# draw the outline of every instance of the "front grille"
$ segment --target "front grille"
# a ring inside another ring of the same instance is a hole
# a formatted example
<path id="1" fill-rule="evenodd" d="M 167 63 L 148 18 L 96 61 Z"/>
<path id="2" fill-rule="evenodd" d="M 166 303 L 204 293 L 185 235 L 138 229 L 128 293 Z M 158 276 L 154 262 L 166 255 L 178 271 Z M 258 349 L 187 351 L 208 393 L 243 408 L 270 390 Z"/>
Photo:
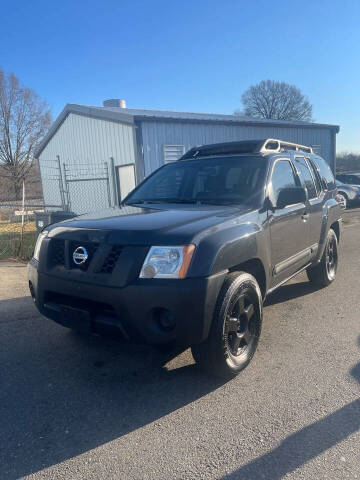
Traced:
<path id="1" fill-rule="evenodd" d="M 84 299 L 50 291 L 44 291 L 44 304 L 50 303 L 58 305 L 66 306 L 83 310 L 88 311 L 95 315 L 98 313 L 116 315 L 114 308 L 108 304 L 91 300 Z"/>
<path id="2" fill-rule="evenodd" d="M 61 239 L 53 239 L 51 240 L 50 249 L 50 262 L 52 266 L 59 266 L 57 265 L 64 266 L 65 264 L 65 241 Z"/>
<path id="3" fill-rule="evenodd" d="M 69 246 L 70 258 L 70 264 L 71 268 L 76 269 L 80 269 L 85 271 L 88 270 L 90 264 L 97 249 L 99 245 L 98 243 L 85 242 L 77 241 L 71 241 Z M 88 253 L 88 257 L 87 261 L 82 264 L 78 265 L 73 261 L 73 254 L 78 247 L 84 247 Z"/>
<path id="4" fill-rule="evenodd" d="M 106 257 L 102 266 L 100 270 L 100 273 L 105 273 L 109 274 L 113 271 L 115 266 L 122 251 L 122 246 L 118 245 L 114 245 L 109 253 Z"/>
<path id="5" fill-rule="evenodd" d="M 99 243 L 95 242 L 68 240 L 53 238 L 50 243 L 48 262 L 49 268 L 60 267 L 65 267 L 74 270 L 78 270 L 87 271 L 90 266 L 99 247 Z M 110 250 L 106 248 L 107 254 L 98 252 L 98 257 L 94 271 L 94 273 L 103 274 L 110 274 L 112 273 L 123 250 L 123 246 L 119 245 L 112 245 Z M 78 247 L 82 247 L 86 249 L 88 256 L 87 260 L 83 263 L 79 265 L 74 262 L 73 257 L 74 252 Z"/>

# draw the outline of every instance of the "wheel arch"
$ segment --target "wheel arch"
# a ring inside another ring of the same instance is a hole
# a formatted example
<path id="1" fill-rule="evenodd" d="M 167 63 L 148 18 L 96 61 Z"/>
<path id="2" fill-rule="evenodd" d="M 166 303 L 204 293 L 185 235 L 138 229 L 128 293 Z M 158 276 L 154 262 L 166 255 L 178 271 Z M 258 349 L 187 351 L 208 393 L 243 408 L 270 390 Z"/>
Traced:
<path id="1" fill-rule="evenodd" d="M 267 280 L 264 266 L 262 262 L 259 258 L 253 258 L 234 266 L 229 269 L 229 273 L 239 271 L 244 271 L 254 276 L 258 283 L 260 288 L 263 299 L 265 298 L 267 290 Z"/>
<path id="2" fill-rule="evenodd" d="M 338 193 L 342 195 L 349 201 L 349 197 L 347 193 L 344 191 L 340 189 L 340 191 L 338 188 Z"/>

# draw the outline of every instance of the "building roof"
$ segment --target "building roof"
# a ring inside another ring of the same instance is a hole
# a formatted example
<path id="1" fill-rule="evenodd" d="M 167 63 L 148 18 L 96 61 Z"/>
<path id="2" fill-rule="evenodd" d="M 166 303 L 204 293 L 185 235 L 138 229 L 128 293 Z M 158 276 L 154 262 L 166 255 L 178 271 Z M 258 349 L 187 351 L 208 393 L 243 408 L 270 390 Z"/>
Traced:
<path id="1" fill-rule="evenodd" d="M 263 119 L 231 114 L 181 112 L 162 110 L 138 109 L 134 109 L 115 107 L 94 107 L 111 111 L 128 114 L 138 118 L 147 118 L 164 119 L 205 121 L 224 122 L 260 124 L 266 124 L 284 126 L 299 126 L 322 127 L 339 129 L 338 125 L 320 124 L 311 122 L 297 121 L 289 121 L 270 119 Z"/>
<path id="2" fill-rule="evenodd" d="M 39 145 L 35 152 L 36 159 L 41 153 L 58 129 L 69 114 L 73 113 L 90 117 L 131 124 L 143 120 L 155 120 L 189 122 L 195 122 L 228 123 L 242 125 L 279 126 L 294 128 L 298 127 L 307 128 L 325 128 L 333 130 L 337 133 L 339 132 L 339 126 L 335 125 L 298 121 L 289 121 L 254 118 L 237 115 L 204 113 L 181 112 L 161 110 L 135 109 L 116 107 L 89 106 L 73 104 L 67 104 L 51 126 L 47 134 Z"/>

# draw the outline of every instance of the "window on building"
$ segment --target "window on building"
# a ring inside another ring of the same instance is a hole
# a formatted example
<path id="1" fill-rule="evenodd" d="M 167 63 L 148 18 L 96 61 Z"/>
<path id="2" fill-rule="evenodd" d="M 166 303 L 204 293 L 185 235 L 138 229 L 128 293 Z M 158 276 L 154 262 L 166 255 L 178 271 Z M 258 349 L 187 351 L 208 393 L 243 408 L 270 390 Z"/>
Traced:
<path id="1" fill-rule="evenodd" d="M 304 157 L 296 157 L 295 160 L 295 164 L 298 171 L 304 183 L 308 193 L 308 196 L 309 200 L 317 197 L 318 195 L 311 172 L 306 161 Z"/>
<path id="2" fill-rule="evenodd" d="M 273 204 L 273 205 L 277 205 L 278 198 L 279 194 L 282 189 L 287 188 L 296 187 L 296 180 L 294 174 L 293 169 L 289 161 L 285 160 L 281 160 L 276 163 L 273 170 L 270 188 L 270 198 Z"/>
<path id="3" fill-rule="evenodd" d="M 163 147 L 164 159 L 164 164 L 171 163 L 178 160 L 185 152 L 185 146 L 183 145 L 164 145 Z"/>

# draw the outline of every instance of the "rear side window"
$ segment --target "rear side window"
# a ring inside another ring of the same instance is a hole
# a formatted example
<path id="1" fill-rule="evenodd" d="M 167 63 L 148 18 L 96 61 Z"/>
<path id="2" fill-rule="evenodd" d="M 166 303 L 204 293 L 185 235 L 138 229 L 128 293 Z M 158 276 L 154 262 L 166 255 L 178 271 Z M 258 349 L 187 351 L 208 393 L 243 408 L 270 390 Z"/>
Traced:
<path id="1" fill-rule="evenodd" d="M 333 190 L 336 188 L 334 176 L 329 166 L 325 160 L 321 157 L 317 156 L 312 157 L 312 158 L 319 172 L 321 179 L 322 185 L 325 190 Z"/>
<path id="2" fill-rule="evenodd" d="M 279 194 L 282 189 L 287 188 L 296 187 L 296 182 L 294 174 L 293 169 L 289 161 L 285 160 L 277 161 L 274 167 L 271 180 L 269 195 L 273 205 L 277 205 L 278 198 Z"/>
<path id="3" fill-rule="evenodd" d="M 316 167 L 312 161 L 311 159 L 307 158 L 306 161 L 308 165 L 311 170 L 316 187 L 319 196 L 320 193 L 323 189 L 321 182 L 321 178 L 319 173 Z"/>
<path id="4" fill-rule="evenodd" d="M 297 170 L 298 170 L 307 190 L 309 199 L 313 199 L 317 197 L 318 196 L 316 188 L 313 179 L 312 175 L 310 171 L 307 163 L 304 157 L 296 157 L 295 159 L 295 163 Z"/>

